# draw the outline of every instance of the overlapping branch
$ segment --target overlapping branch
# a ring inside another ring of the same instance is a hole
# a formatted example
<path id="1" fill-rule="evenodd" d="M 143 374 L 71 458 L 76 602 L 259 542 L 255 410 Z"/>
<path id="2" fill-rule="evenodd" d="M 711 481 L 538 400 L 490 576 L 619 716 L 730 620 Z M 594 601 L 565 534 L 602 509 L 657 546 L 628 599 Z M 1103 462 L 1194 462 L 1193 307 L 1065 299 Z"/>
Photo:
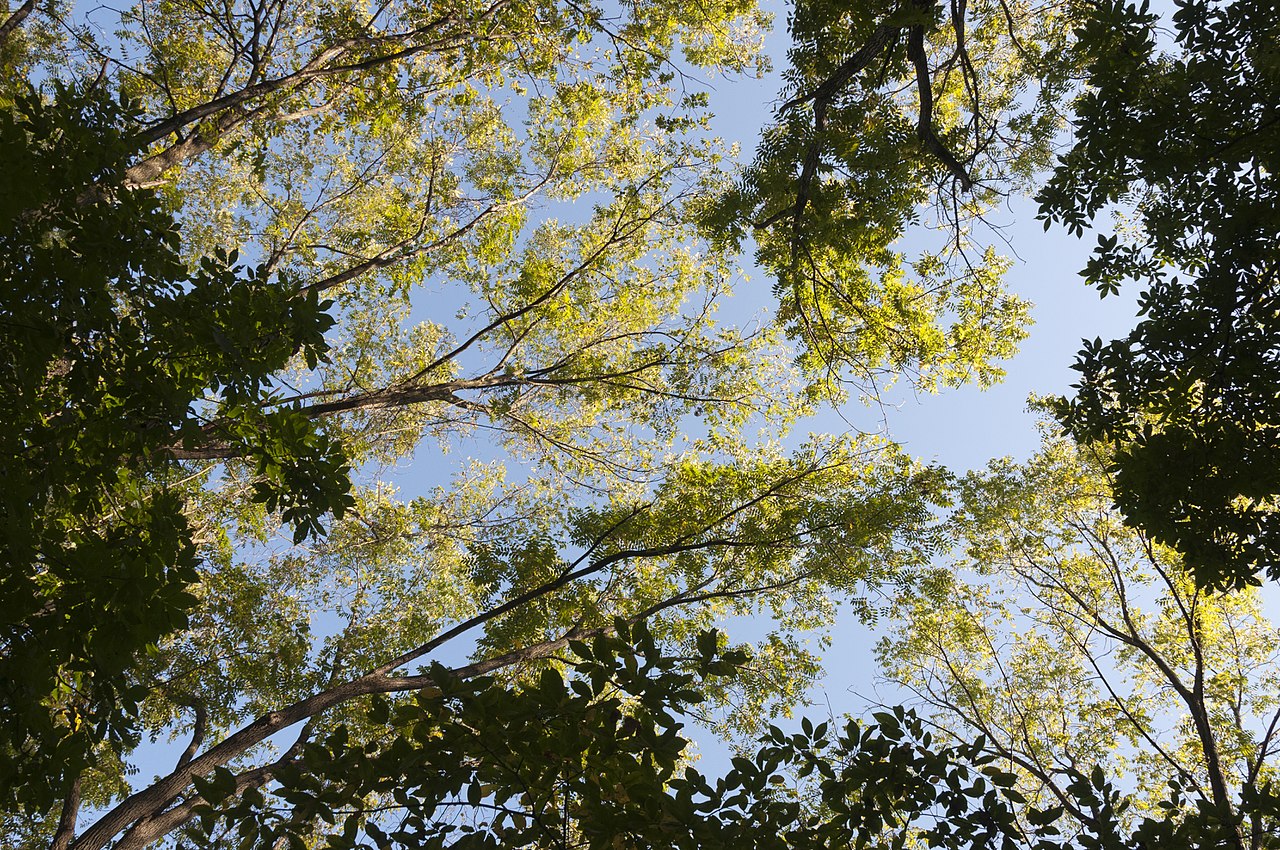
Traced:
<path id="1" fill-rule="evenodd" d="M 113 846 L 117 850 L 147 846 L 190 820 L 201 803 L 199 796 L 187 794 L 192 781 L 243 756 L 277 733 L 364 696 L 431 690 L 437 686 L 430 673 L 398 674 L 394 671 L 421 662 L 446 643 L 566 587 L 636 559 L 659 558 L 694 552 L 714 552 L 754 546 L 769 547 L 800 545 L 815 529 L 797 528 L 788 536 L 765 540 L 739 539 L 730 527 L 741 516 L 771 499 L 785 499 L 789 488 L 830 467 L 825 461 L 815 461 L 718 513 L 664 545 L 626 547 L 607 552 L 608 544 L 653 507 L 641 504 L 599 533 L 580 555 L 553 578 L 461 622 L 432 639 L 387 660 L 363 674 L 328 687 L 294 703 L 258 717 L 193 758 L 181 758 L 171 773 L 132 795 L 101 816 L 72 846 L 76 850 L 99 850 L 120 836 Z M 537 642 L 452 669 L 453 676 L 471 678 L 552 656 L 564 650 L 570 642 L 609 632 L 611 628 L 575 625 L 556 638 Z M 296 756 L 307 735 L 306 729 L 295 744 L 272 763 L 240 772 L 235 778 L 235 794 L 261 785 Z M 634 622 L 666 608 L 736 594 L 741 587 L 708 592 L 703 584 L 623 618 Z M 790 579 L 764 585 L 761 589 L 786 586 Z"/>

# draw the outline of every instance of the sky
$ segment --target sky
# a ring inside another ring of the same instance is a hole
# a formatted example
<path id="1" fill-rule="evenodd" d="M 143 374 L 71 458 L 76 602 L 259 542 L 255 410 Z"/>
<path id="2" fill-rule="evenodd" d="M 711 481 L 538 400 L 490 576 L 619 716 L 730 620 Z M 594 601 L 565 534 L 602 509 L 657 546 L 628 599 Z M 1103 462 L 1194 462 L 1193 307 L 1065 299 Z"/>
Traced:
<path id="1" fill-rule="evenodd" d="M 867 407 L 855 401 L 838 411 L 829 411 L 798 427 L 797 439 L 809 432 L 838 433 L 852 426 L 865 431 L 883 430 L 917 458 L 960 472 L 984 467 L 991 459 L 1007 456 L 1026 459 L 1040 447 L 1039 416 L 1026 408 L 1029 395 L 1068 395 L 1077 374 L 1070 369 L 1083 338 L 1108 340 L 1126 334 L 1136 320 L 1136 293 L 1130 289 L 1104 299 L 1078 276 L 1097 238 L 1088 232 L 1080 239 L 1055 226 L 1046 232 L 1030 199 L 1021 199 L 989 216 L 1009 243 L 994 241 L 1014 262 L 1005 281 L 1016 294 L 1032 302 L 1034 323 L 1018 354 L 1005 363 L 1005 381 L 985 391 L 975 386 L 941 390 L 935 394 L 916 394 L 900 385 L 889 392 L 882 407 Z M 832 645 L 823 653 L 827 672 L 808 693 L 809 706 L 798 708 L 794 717 L 838 718 L 843 714 L 864 715 L 875 705 L 903 702 L 910 696 L 878 679 L 873 651 L 879 633 L 848 616 L 832 629 Z M 779 69 L 786 67 L 785 6 L 777 1 L 763 4 L 777 16 L 766 46 L 775 70 L 763 80 L 720 80 L 711 82 L 711 105 L 716 114 L 713 131 L 724 138 L 742 140 L 744 159 L 749 159 L 760 128 L 771 116 L 781 85 Z M 727 750 L 696 729 L 691 736 L 699 743 L 703 770 L 714 772 L 727 764 Z M 745 260 L 750 281 L 736 297 L 766 303 L 770 283 L 768 276 Z"/>
<path id="2" fill-rule="evenodd" d="M 1014 264 L 1006 279 L 1014 292 L 1033 302 L 1035 323 L 1019 354 L 1006 364 L 1006 381 L 986 391 L 973 387 L 944 390 L 935 395 L 915 395 L 899 387 L 888 394 L 883 407 L 866 407 L 855 401 L 839 411 L 828 411 L 797 427 L 794 438 L 798 443 L 809 432 L 837 433 L 852 427 L 869 432 L 883 429 L 916 457 L 960 471 L 982 467 L 992 458 L 1008 455 L 1027 457 L 1040 444 L 1035 415 L 1025 409 L 1029 394 L 1066 394 L 1074 377 L 1070 367 L 1083 337 L 1109 339 L 1124 333 L 1134 321 L 1133 295 L 1102 299 L 1077 276 L 1092 245 L 1092 236 L 1078 239 L 1057 228 L 1045 233 L 1030 201 L 993 213 L 993 222 L 1004 226 Z M 877 635 L 851 617 L 834 628 L 826 675 L 810 693 L 810 715 L 863 713 L 872 702 L 892 702 L 902 697 L 877 683 L 871 649 Z M 716 117 L 711 128 L 716 135 L 742 143 L 744 161 L 749 160 L 762 125 L 770 118 L 781 86 L 778 70 L 786 66 L 785 6 L 776 0 L 765 4 L 777 17 L 767 46 L 776 71 L 759 80 L 741 78 L 706 81 Z M 745 277 L 727 313 L 745 316 L 772 308 L 770 277 L 751 266 L 749 256 L 743 260 Z M 425 458 L 438 452 L 438 447 L 428 439 L 417 463 L 391 473 L 395 483 L 411 490 L 429 478 L 434 484 L 441 468 Z M 706 769 L 715 770 L 726 754 L 709 743 L 709 735 L 701 737 Z M 464 657 L 468 648 L 462 642 L 449 652 Z M 143 779 L 161 768 L 143 763 Z"/>
<path id="3" fill-rule="evenodd" d="M 1115 338 L 1133 326 L 1136 310 L 1133 291 L 1103 299 L 1078 276 L 1097 237 L 1087 232 L 1081 239 L 1056 226 L 1047 232 L 1035 217 L 1035 202 L 1020 198 L 1012 205 L 993 211 L 989 218 L 1009 244 L 992 237 L 999 251 L 1015 261 L 1005 280 L 1017 294 L 1034 303 L 1034 324 L 1018 355 L 1004 365 L 1008 374 L 1003 383 L 985 391 L 973 386 L 918 396 L 897 388 L 886 397 L 887 408 L 862 410 L 857 402 L 815 420 L 811 431 L 838 431 L 849 426 L 841 417 L 861 429 L 874 430 L 882 425 L 914 455 L 959 470 L 981 467 L 991 458 L 1007 455 L 1026 456 L 1040 443 L 1034 416 L 1025 410 L 1029 394 L 1067 394 L 1075 376 L 1070 368 L 1083 338 Z M 765 46 L 774 70 L 760 81 L 741 78 L 706 81 L 711 90 L 711 106 L 716 115 L 712 128 L 717 135 L 742 142 L 743 160 L 748 162 L 763 124 L 770 118 L 782 85 L 780 72 L 787 64 L 786 4 L 768 0 L 761 5 L 775 15 L 775 26 Z M 746 289 L 738 298 L 768 300 L 769 276 L 751 265 L 749 257 L 743 259 L 757 293 Z"/>

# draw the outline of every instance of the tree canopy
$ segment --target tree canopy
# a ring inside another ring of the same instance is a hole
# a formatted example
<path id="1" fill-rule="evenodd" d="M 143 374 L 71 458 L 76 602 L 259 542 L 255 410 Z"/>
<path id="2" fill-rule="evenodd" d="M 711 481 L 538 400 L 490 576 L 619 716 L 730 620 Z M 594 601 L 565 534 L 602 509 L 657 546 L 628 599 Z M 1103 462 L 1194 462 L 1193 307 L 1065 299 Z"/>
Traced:
<path id="1" fill-rule="evenodd" d="M 173 220 L 149 194 L 113 191 L 132 148 L 124 135 L 130 107 L 96 93 L 58 87 L 52 103 L 21 87 L 0 120 L 5 207 L 0 216 L 0 280 L 4 281 L 3 389 L 0 396 L 9 424 L 0 438 L 4 480 L 5 561 L 0 577 L 5 623 L 0 673 L 4 689 L 0 776 L 22 785 L 32 801 L 48 805 L 44 782 L 83 770 L 92 742 L 137 743 L 132 716 L 147 692 L 129 677 L 138 653 L 187 623 L 200 575 L 194 531 L 183 509 L 182 482 L 170 458 L 175 452 L 198 451 L 212 439 L 235 446 L 258 470 L 253 497 L 295 526 L 297 540 L 319 532 L 321 516 L 340 516 L 350 501 L 347 460 L 340 446 L 292 411 L 263 409 L 272 399 L 269 380 L 294 357 L 315 364 L 327 349 L 323 333 L 333 324 L 317 297 L 236 267 L 234 254 L 219 252 L 190 270 L 179 255 Z M 208 431 L 198 409 L 207 393 L 218 392 L 227 413 Z M 34 748 L 41 755 L 29 763 L 24 752 Z"/>
<path id="2" fill-rule="evenodd" d="M 27 0 L 0 20 L 0 301 L 5 545 L 0 572 L 0 835 L 14 847 L 738 846 L 1265 847 L 1274 830 L 1267 636 L 1254 596 L 1209 594 L 1268 568 L 1271 226 L 1271 18 L 1258 3 L 1183 4 L 1175 19 L 1180 57 L 1157 54 L 1151 14 L 1126 4 L 1012 2 L 796 3 L 784 93 L 752 163 L 739 169 L 696 77 L 760 72 L 766 13 L 748 0 L 613 5 L 551 0 L 355 4 L 306 0 L 144 0 L 121 10 Z M 1109 291 L 1131 277 L 1149 287 L 1136 337 L 1083 352 L 1080 395 L 1053 408 L 1078 441 L 959 482 L 876 434 L 790 435 L 813 411 L 904 379 L 918 389 L 992 383 L 1026 331 L 1028 305 L 1005 289 L 1006 260 L 980 240 L 985 215 L 1006 197 L 1039 189 L 1043 213 L 1078 231 L 1111 205 L 1132 202 L 1141 226 L 1103 241 L 1084 275 Z M 937 713 L 889 710 L 864 723 L 776 726 L 819 673 L 826 632 L 839 615 L 899 624 L 884 659 Z M 775 282 L 769 312 L 737 327 L 718 317 L 746 248 Z M 719 780 L 694 771 L 683 725 L 693 717 L 741 752 Z M 1007 607 L 939 561 L 960 539 L 979 573 L 1024 582 L 1031 599 Z M 992 631 L 1018 615 L 1044 629 L 1006 668 Z M 1098 634 L 1140 672 L 1113 688 Z M 1161 594 L 1159 613 L 1143 619 L 1126 592 L 1139 584 Z M 1188 718 L 1166 742 L 1151 724 L 1184 709 Z M 901 238 L 923 226 L 933 242 L 909 257 Z M 412 462 L 434 470 L 427 485 L 399 475 Z M 1054 167 L 1068 113 L 1076 135 Z"/>
<path id="3" fill-rule="evenodd" d="M 1273 502 L 1280 489 L 1275 441 L 1277 337 L 1275 297 L 1280 220 L 1277 216 L 1277 123 L 1276 6 L 1270 2 L 1217 3 L 1188 0 L 1171 17 L 1174 45 L 1158 44 L 1159 18 L 1144 5 L 1100 3 L 1079 34 L 1080 49 L 1088 56 L 1088 89 L 1076 103 L 1078 133 L 1040 196 L 1042 214 L 1079 232 L 1110 206 L 1132 207 L 1134 221 L 1111 235 L 1103 234 L 1083 276 L 1105 294 L 1132 280 L 1144 289 L 1139 301 L 1142 318 L 1127 338 L 1087 344 L 1076 367 L 1082 375 L 1078 396 L 1058 409 L 1061 420 L 1079 439 L 1118 443 L 1112 462 L 1117 502 L 1131 522 L 1183 553 L 1205 587 L 1236 587 L 1255 583 L 1257 573 L 1280 577 Z"/>
<path id="4" fill-rule="evenodd" d="M 1181 809 L 1203 811 L 1238 834 L 1223 833 L 1222 847 L 1267 847 L 1280 828 L 1271 809 L 1253 809 L 1259 789 L 1269 788 L 1277 766 L 1277 631 L 1254 588 L 1224 595 L 1201 590 L 1180 554 L 1122 523 L 1105 469 L 1110 461 L 1099 449 L 1054 437 L 1024 465 L 1005 459 L 966 479 L 955 517 L 957 548 L 931 593 L 906 599 L 879 650 L 886 674 L 920 696 L 946 739 L 971 740 L 976 736 L 1018 776 L 1015 786 L 1033 806 L 1062 809 L 1071 821 L 1087 826 L 1095 815 L 1081 808 L 1070 789 L 1081 771 L 1096 766 L 1108 776 L 1125 778 L 1131 811 L 1120 820 L 1131 824 L 1170 808 L 1171 788 Z"/>
<path id="5" fill-rule="evenodd" d="M 38 314 L 5 340 L 25 358 L 12 391 L 32 398 L 12 453 L 47 497 L 14 488 L 10 528 L 39 520 L 66 537 L 12 552 L 5 579 L 17 590 L 4 651 L 15 693 L 5 718 L 6 829 L 17 843 L 93 846 L 167 836 L 194 818 L 200 778 L 228 769 L 246 787 L 281 781 L 271 737 L 292 727 L 300 747 L 345 728 L 353 746 L 373 745 L 388 729 L 358 719 L 371 696 L 423 689 L 427 665 L 455 642 L 472 644 L 464 678 L 497 672 L 514 683 L 555 661 L 567 644 L 643 620 L 677 657 L 709 625 L 735 615 L 766 613 L 776 620 L 736 675 L 712 691 L 715 721 L 745 734 L 795 699 L 817 670 L 816 656 L 792 633 L 831 622 L 841 600 L 860 605 L 866 587 L 905 580 L 930 548 L 929 509 L 944 479 L 874 437 L 814 438 L 790 453 L 768 442 L 808 409 L 813 369 L 791 365 L 772 326 L 742 331 L 714 321 L 715 306 L 730 284 L 730 254 L 704 240 L 695 213 L 723 180 L 717 144 L 700 130 L 706 105 L 674 88 L 676 43 L 690 66 L 736 71 L 755 63 L 759 12 L 730 4 L 689 20 L 653 6 L 608 13 L 580 6 L 382 7 L 373 17 L 299 5 L 212 10 L 198 5 L 133 8 L 104 39 L 55 8 L 18 7 L 4 28 L 14 180 L 55 173 L 49 204 L 35 190 L 14 192 L 14 243 L 62 266 L 5 269 L 14 304 Z M 415 453 L 452 450 L 492 433 L 492 459 L 463 462 L 436 488 L 402 498 L 377 474 Z M 129 766 L 145 736 L 191 736 L 168 775 L 131 793 Z M 41 95 L 22 76 L 52 75 Z M 570 205 L 564 221 L 535 205 Z M 894 368 L 872 351 L 864 368 Z"/>

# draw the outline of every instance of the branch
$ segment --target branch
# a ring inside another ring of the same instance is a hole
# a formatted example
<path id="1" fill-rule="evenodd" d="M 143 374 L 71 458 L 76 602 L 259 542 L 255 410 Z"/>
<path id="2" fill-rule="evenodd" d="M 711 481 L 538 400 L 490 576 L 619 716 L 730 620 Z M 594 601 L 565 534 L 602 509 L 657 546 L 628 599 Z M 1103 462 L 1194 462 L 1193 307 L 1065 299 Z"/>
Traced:
<path id="1" fill-rule="evenodd" d="M 399 384 L 326 402 L 322 402 L 300 408 L 299 412 L 312 419 L 359 411 L 391 409 L 436 401 L 462 405 L 464 401 L 455 394 L 460 390 L 502 387 L 517 381 L 494 376 L 485 376 L 477 379 L 453 381 L 423 386 L 414 386 L 406 381 Z M 217 460 L 241 457 L 245 454 L 243 447 L 215 438 L 220 422 L 214 421 L 200 429 L 212 439 L 194 448 L 172 445 L 161 450 L 163 454 L 174 460 Z"/>
<path id="2" fill-rule="evenodd" d="M 423 220 L 414 236 L 386 249 L 363 261 L 341 272 L 314 282 L 302 288 L 301 292 L 305 294 L 313 291 L 322 292 L 350 281 L 366 273 L 380 269 L 400 261 L 432 251 L 466 234 L 491 215 L 526 202 L 545 186 L 554 177 L 554 171 L 549 171 L 547 175 L 536 183 L 525 193 L 508 201 L 490 204 L 467 222 L 429 243 L 414 248 L 408 247 L 409 243 L 420 237 L 425 229 L 427 221 L 425 214 Z M 428 195 L 428 207 L 431 201 Z"/>
<path id="3" fill-rule="evenodd" d="M 448 16 L 443 16 L 409 33 L 380 36 L 359 36 L 340 40 L 321 51 L 302 67 L 290 74 L 258 82 L 184 110 L 152 125 L 134 138 L 141 145 L 151 145 L 180 132 L 186 127 L 228 110 L 240 108 L 255 98 L 298 88 L 306 84 L 313 78 L 333 73 L 330 64 L 346 55 L 356 47 L 376 45 L 394 39 L 403 40 L 444 25 L 452 19 Z"/>
<path id="4" fill-rule="evenodd" d="M 796 202 L 791 210 L 784 209 L 759 223 L 756 227 L 766 227 L 790 213 L 796 233 L 793 238 L 792 255 L 798 257 L 800 220 L 809 201 L 812 183 L 821 160 L 822 142 L 821 135 L 825 129 L 827 108 L 832 98 L 889 46 L 898 36 L 900 29 L 895 27 L 879 26 L 862 47 L 846 60 L 824 81 L 809 92 L 795 97 L 783 104 L 779 111 L 784 112 L 808 102 L 813 101 L 814 125 L 814 137 L 806 154 L 798 181 Z"/>
<path id="5" fill-rule="evenodd" d="M 52 842 L 49 850 L 68 850 L 74 838 L 76 826 L 81 800 L 81 777 L 77 776 L 73 781 L 64 802 L 57 828 Z"/>
<path id="6" fill-rule="evenodd" d="M 1114 704 L 1118 707 L 1125 717 L 1157 754 L 1167 762 L 1181 778 L 1191 783 L 1203 794 L 1203 791 L 1195 777 L 1184 767 L 1160 744 L 1146 724 L 1140 723 L 1122 696 L 1115 690 L 1095 657 L 1082 642 L 1077 642 L 1077 649 L 1081 651 L 1095 672 L 1096 679 L 1101 682 Z"/>
<path id="7" fill-rule="evenodd" d="M 198 801 L 191 800 L 167 810 L 163 808 L 179 797 L 194 777 L 206 774 L 230 761 L 280 731 L 326 710 L 364 696 L 434 689 L 437 685 L 430 675 L 396 677 L 369 673 L 260 717 L 187 764 L 124 800 L 95 823 L 74 845 L 73 850 L 101 850 L 117 833 L 133 824 L 126 835 L 133 835 L 128 845 L 122 839 L 112 850 L 124 850 L 125 846 L 144 846 L 162 836 L 190 818 Z M 610 631 L 603 629 L 572 630 L 560 638 L 546 641 L 453 669 L 453 676 L 472 678 L 510 666 L 552 656 L 567 646 L 570 641 Z M 240 774 L 244 784 L 237 783 L 237 791 L 266 781 L 284 761 L 278 760 L 272 764 Z"/>
<path id="8" fill-rule="evenodd" d="M 909 29 L 908 37 L 907 54 L 915 69 L 920 106 L 920 113 L 917 125 L 917 133 L 926 149 L 945 165 L 950 173 L 959 181 L 963 191 L 969 191 L 973 183 L 972 178 L 952 153 L 938 138 L 933 127 L 933 97 L 927 55 L 924 48 L 924 26 L 914 26 Z"/>
<path id="9" fill-rule="evenodd" d="M 136 188 L 158 185 L 164 173 L 183 162 L 212 148 L 218 137 L 267 112 L 268 104 L 249 110 L 247 104 L 264 96 L 285 94 L 308 86 L 317 79 L 366 70 L 393 63 L 431 50 L 446 50 L 460 43 L 465 35 L 446 35 L 388 53 L 343 65 L 332 64 L 359 47 L 373 47 L 386 44 L 401 44 L 458 21 L 453 15 L 443 15 L 413 30 L 376 36 L 361 36 L 341 40 L 329 46 L 296 71 L 280 77 L 260 81 L 180 112 L 150 126 L 133 139 L 141 146 L 149 146 L 175 135 L 181 136 L 179 141 L 128 168 L 125 174 L 125 185 Z M 499 0 L 467 23 L 477 24 L 491 18 L 513 1 Z M 195 132 L 181 139 L 182 130 L 218 115 L 214 124 L 215 132 L 207 134 Z"/>
<path id="10" fill-rule="evenodd" d="M 932 676 L 935 682 L 941 680 L 942 693 L 936 692 L 927 679 L 918 688 L 907 682 L 901 682 L 922 699 L 959 717 L 961 722 L 976 730 L 987 739 L 989 751 L 1021 767 L 1042 784 L 1066 810 L 1082 823 L 1096 826 L 1097 820 L 1079 806 L 1055 781 L 1048 768 L 1041 764 L 1032 746 L 1025 725 L 1022 730 L 1022 742 L 1027 745 L 1025 754 L 1015 749 L 1015 737 L 1011 731 L 1008 735 L 1010 743 L 1006 746 L 982 709 L 978 699 L 970 685 L 956 668 L 943 645 L 935 637 L 932 641 L 939 654 L 933 657 L 945 667 L 951 682 L 956 685 L 968 709 L 946 695 L 949 683 L 935 672 Z M 934 721 L 934 725 L 958 738 L 962 736 Z"/>
<path id="11" fill-rule="evenodd" d="M 0 25 L 0 46 L 4 46 L 13 33 L 31 13 L 34 9 L 34 0 L 27 0 L 22 4 Z"/>
<path id="12" fill-rule="evenodd" d="M 653 557 L 730 544 L 734 541 L 713 540 L 615 552 L 581 569 L 564 573 L 561 577 L 454 627 L 439 637 L 363 675 L 257 718 L 202 754 L 177 767 L 169 775 L 125 799 L 90 828 L 75 845 L 74 850 L 100 850 L 125 828 L 162 810 L 185 791 L 194 777 L 202 776 L 223 765 L 282 730 L 329 709 L 367 695 L 429 689 L 436 686 L 430 675 L 390 676 L 387 671 L 414 660 L 460 634 L 577 579 L 631 557 Z M 526 647 L 455 669 L 453 674 L 467 679 L 506 667 L 547 657 L 564 648 L 569 641 L 597 632 L 574 629 L 560 638 Z M 706 526 L 712 527 L 765 498 L 762 494 Z"/>
<path id="13" fill-rule="evenodd" d="M 203 743 L 207 726 L 207 710 L 203 702 L 197 700 L 193 706 L 195 714 L 191 741 L 178 759 L 176 766 L 181 767 L 190 761 L 196 754 Z"/>
<path id="14" fill-rule="evenodd" d="M 860 72 L 866 68 L 885 48 L 899 36 L 900 28 L 880 25 L 862 47 L 837 67 L 827 79 L 808 92 L 794 97 L 783 104 L 779 111 L 784 112 L 810 101 L 829 101 Z"/>
<path id="15" fill-rule="evenodd" d="M 617 530 L 636 515 L 636 511 L 601 534 L 589 550 L 556 578 L 456 626 L 436 638 L 360 676 L 257 718 L 202 754 L 176 767 L 170 774 L 134 794 L 103 815 L 75 844 L 74 850 L 100 850 L 129 825 L 155 815 L 181 796 L 194 777 L 202 776 L 240 756 L 278 732 L 332 708 L 364 696 L 435 688 L 431 675 L 391 676 L 389 671 L 424 656 L 447 641 L 502 614 L 624 560 L 642 557 L 657 557 L 702 549 L 749 546 L 756 543 L 720 538 L 693 540 L 779 493 L 787 486 L 829 467 L 816 463 L 777 481 L 772 486 L 692 530 L 670 545 L 617 551 L 573 570 Z M 563 636 L 454 669 L 453 674 L 467 679 L 513 665 L 548 657 L 564 648 L 570 640 L 604 631 L 573 628 Z"/>
<path id="16" fill-rule="evenodd" d="M 520 307 L 498 316 L 459 345 L 420 370 L 411 380 L 415 380 L 464 353 L 488 333 L 523 316 L 554 297 L 579 275 L 583 273 L 612 247 L 634 236 L 645 226 L 653 222 L 659 214 L 671 202 L 667 202 L 639 218 L 626 223 L 625 228 L 621 219 L 615 221 L 608 237 L 573 268 L 560 277 L 555 283 L 537 297 Z M 656 172 L 641 183 L 642 188 L 660 176 Z"/>
<path id="17" fill-rule="evenodd" d="M 381 665 L 374 673 L 384 674 L 424 656 L 445 643 L 462 634 L 516 608 L 549 594 L 575 581 L 597 573 L 619 562 L 638 557 L 659 557 L 704 549 L 734 545 L 733 541 L 716 538 L 711 540 L 642 549 L 628 549 L 618 551 L 576 570 L 563 572 L 556 578 L 513 598 L 502 604 L 460 623 L 433 639 Z"/>
<path id="18" fill-rule="evenodd" d="M 113 845 L 112 850 L 130 850 L 147 847 L 189 821 L 195 814 L 197 808 L 207 803 L 200 795 L 193 795 L 180 803 L 153 816 L 142 818 L 129 828 L 117 843 Z M 272 763 L 236 775 L 233 795 L 240 795 L 251 787 L 258 787 L 270 781 L 278 770 L 296 760 L 305 738 L 300 736 L 285 754 Z"/>

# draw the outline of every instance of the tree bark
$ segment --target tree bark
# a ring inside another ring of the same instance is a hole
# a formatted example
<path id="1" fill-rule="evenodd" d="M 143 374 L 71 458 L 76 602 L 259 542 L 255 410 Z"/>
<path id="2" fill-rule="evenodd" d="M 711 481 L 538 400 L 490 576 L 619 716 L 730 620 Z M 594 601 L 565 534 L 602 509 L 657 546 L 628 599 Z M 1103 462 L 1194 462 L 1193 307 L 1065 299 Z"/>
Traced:
<path id="1" fill-rule="evenodd" d="M 10 14 L 0 25 L 0 45 L 4 45 L 16 30 L 34 9 L 34 0 L 27 0 Z"/>
<path id="2" fill-rule="evenodd" d="M 78 775 L 73 781 L 64 802 L 56 832 L 49 850 L 68 850 L 74 838 L 81 800 L 81 779 Z"/>

